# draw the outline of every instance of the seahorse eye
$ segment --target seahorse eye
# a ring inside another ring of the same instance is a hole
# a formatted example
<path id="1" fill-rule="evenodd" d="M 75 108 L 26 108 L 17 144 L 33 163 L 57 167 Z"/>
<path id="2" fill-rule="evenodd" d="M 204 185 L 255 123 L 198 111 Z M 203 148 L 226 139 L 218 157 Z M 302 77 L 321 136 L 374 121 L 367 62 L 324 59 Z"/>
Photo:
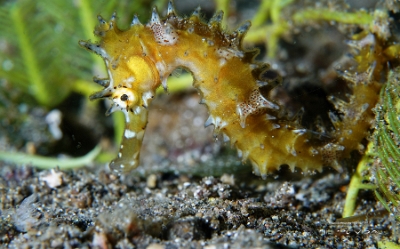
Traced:
<path id="1" fill-rule="evenodd" d="M 120 98 L 122 102 L 123 101 L 127 101 L 129 97 L 128 96 L 127 94 L 122 94 Z"/>
<path id="2" fill-rule="evenodd" d="M 137 94 L 132 89 L 124 88 L 117 88 L 112 94 L 111 98 L 116 105 L 117 106 L 123 110 L 127 110 L 138 104 L 139 97 L 138 99 Z"/>

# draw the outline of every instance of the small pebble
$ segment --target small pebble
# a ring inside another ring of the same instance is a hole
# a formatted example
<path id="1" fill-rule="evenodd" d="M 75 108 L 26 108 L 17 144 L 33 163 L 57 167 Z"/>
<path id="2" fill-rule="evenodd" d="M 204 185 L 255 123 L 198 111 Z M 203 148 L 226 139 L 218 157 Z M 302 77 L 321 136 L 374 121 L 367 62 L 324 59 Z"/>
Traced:
<path id="1" fill-rule="evenodd" d="M 156 187 L 157 183 L 157 176 L 154 174 L 152 174 L 148 176 L 147 179 L 147 187 L 152 189 Z"/>
<path id="2" fill-rule="evenodd" d="M 48 185 L 48 187 L 52 188 L 56 188 L 62 185 L 63 182 L 62 177 L 63 173 L 61 172 L 57 172 L 53 169 L 52 169 L 49 174 L 46 175 L 40 178 L 43 181 Z"/>
<path id="3" fill-rule="evenodd" d="M 149 245 L 145 248 L 148 249 L 164 249 L 165 247 L 163 245 L 155 243 L 153 243 Z"/>

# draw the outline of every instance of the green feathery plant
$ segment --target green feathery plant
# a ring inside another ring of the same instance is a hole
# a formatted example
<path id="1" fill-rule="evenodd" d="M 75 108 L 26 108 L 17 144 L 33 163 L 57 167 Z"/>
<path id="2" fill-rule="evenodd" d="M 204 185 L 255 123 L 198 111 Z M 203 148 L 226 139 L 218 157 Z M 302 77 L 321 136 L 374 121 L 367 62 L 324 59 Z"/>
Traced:
<path id="1" fill-rule="evenodd" d="M 104 0 L 57 1 L 47 0 L 36 1 L 22 0 L 18 1 L 6 1 L 0 5 L 0 63 L 1 67 L 0 74 L 0 79 L 4 79 L 27 94 L 31 95 L 42 107 L 53 107 L 63 101 L 74 88 L 83 89 L 76 85 L 82 83 L 81 79 L 90 79 L 94 72 L 100 73 L 105 70 L 101 59 L 91 54 L 85 53 L 78 45 L 79 39 L 96 39 L 93 34 L 94 27 L 97 23 L 96 16 L 99 12 L 105 16 L 110 16 L 113 11 L 123 13 L 121 23 L 129 24 L 129 19 L 135 13 L 147 17 L 149 13 L 149 6 L 144 6 L 146 1 L 135 1 L 125 0 L 121 1 L 113 0 L 108 1 Z M 87 83 L 86 88 L 90 93 L 94 91 L 94 84 Z M 163 4 L 166 0 L 158 1 Z M 126 13 L 128 9 L 131 13 Z"/>
<path id="2" fill-rule="evenodd" d="M 395 215 L 395 217 L 400 221 L 400 96 L 400 66 L 390 71 L 387 83 L 383 87 L 380 94 L 380 103 L 375 107 L 376 117 L 375 129 L 365 155 L 359 163 L 356 171 L 352 177 L 349 187 L 343 212 L 343 217 L 348 217 L 354 214 L 358 192 L 362 189 L 374 191 L 376 197 L 388 211 Z"/>
<path id="3" fill-rule="evenodd" d="M 86 52 L 77 44 L 80 39 L 89 39 L 96 40 L 93 33 L 94 28 L 97 23 L 96 15 L 101 13 L 105 18 L 111 16 L 112 12 L 117 11 L 121 17 L 119 21 L 123 29 L 129 26 L 133 13 L 137 13 L 140 17 L 147 20 L 150 14 L 150 10 L 153 5 L 166 6 L 166 0 L 160 0 L 149 2 L 142 0 L 133 1 L 129 0 L 98 0 L 62 1 L 44 0 L 38 1 L 21 0 L 17 1 L 3 1 L 0 5 L 0 82 L 5 82 L 12 87 L 0 89 L 0 108 L 5 108 L 4 103 L 14 102 L 23 103 L 34 106 L 39 105 L 46 108 L 52 108 L 58 105 L 73 91 L 88 96 L 97 90 L 97 85 L 88 80 L 95 75 L 104 75 L 104 63 L 101 58 Z M 97 147 L 84 157 L 68 160 L 61 162 L 57 159 L 46 158 L 15 153 L 1 153 L 0 160 L 20 162 L 29 162 L 33 165 L 41 167 L 47 167 L 51 165 L 70 168 L 87 163 L 90 158 L 99 153 L 99 149 Z M 116 127 L 120 130 L 122 120 L 115 118 Z M 14 89 L 23 94 L 15 98 L 14 94 L 10 93 Z M 10 95 L 14 97 L 8 101 Z M 122 130 L 115 133 L 121 134 Z M 1 112 L 3 116 L 7 112 Z"/>
<path id="4" fill-rule="evenodd" d="M 376 107 L 376 125 L 377 127 L 373 136 L 374 150 L 375 158 L 369 170 L 372 178 L 371 180 L 376 182 L 377 186 L 375 190 L 375 194 L 377 198 L 388 211 L 394 214 L 396 218 L 400 221 L 400 96 L 400 66 L 390 72 L 388 82 L 381 92 L 381 104 Z"/>

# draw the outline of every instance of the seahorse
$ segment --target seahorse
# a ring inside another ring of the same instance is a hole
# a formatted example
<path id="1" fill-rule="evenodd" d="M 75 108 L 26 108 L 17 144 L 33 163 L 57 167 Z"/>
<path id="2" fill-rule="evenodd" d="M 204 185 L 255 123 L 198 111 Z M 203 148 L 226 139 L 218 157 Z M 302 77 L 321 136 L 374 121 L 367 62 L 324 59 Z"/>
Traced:
<path id="1" fill-rule="evenodd" d="M 285 116 L 285 107 L 268 97 L 275 84 L 262 76 L 269 68 L 269 64 L 254 61 L 259 50 L 248 50 L 243 47 L 243 39 L 251 24 L 248 20 L 231 32 L 224 31 L 221 27 L 223 12 L 219 11 L 206 23 L 200 19 L 200 8 L 195 9 L 192 15 L 186 18 L 177 16 L 171 0 L 169 0 L 166 18 L 161 19 L 156 8 L 153 9 L 150 22 L 143 25 L 135 14 L 129 30 L 120 30 L 117 25 L 115 12 L 108 22 L 98 15 L 99 24 L 95 29 L 95 34 L 100 38 L 100 42 L 80 41 L 81 46 L 99 55 L 104 59 L 109 78 L 93 80 L 105 88 L 92 95 L 90 99 L 110 98 L 113 103 L 107 114 L 120 110 L 125 114 L 126 124 L 118 155 L 110 164 L 111 169 L 120 172 L 126 172 L 138 167 L 141 146 L 146 127 L 148 115 L 148 107 L 155 95 L 155 90 L 161 85 L 167 90 L 167 78 L 178 67 L 187 69 L 193 75 L 193 85 L 198 91 L 201 98 L 200 103 L 206 106 L 210 115 L 204 126 L 214 125 L 215 134 L 222 134 L 224 142 L 228 142 L 237 149 L 239 157 L 244 161 L 251 161 L 255 173 L 264 177 L 282 165 L 288 165 L 293 172 L 297 166 L 305 172 L 317 170 L 321 171 L 324 166 L 331 166 L 340 170 L 339 158 L 349 155 L 351 151 L 360 148 L 360 141 L 365 137 L 373 119 L 372 107 L 376 104 L 378 85 L 370 81 L 362 82 L 359 76 L 343 74 L 349 81 L 354 94 L 347 102 L 333 97 L 329 99 L 342 115 L 330 113 L 330 118 L 336 130 L 327 134 L 322 142 L 315 133 L 301 126 L 300 123 Z M 366 78 L 372 73 L 366 73 Z"/>

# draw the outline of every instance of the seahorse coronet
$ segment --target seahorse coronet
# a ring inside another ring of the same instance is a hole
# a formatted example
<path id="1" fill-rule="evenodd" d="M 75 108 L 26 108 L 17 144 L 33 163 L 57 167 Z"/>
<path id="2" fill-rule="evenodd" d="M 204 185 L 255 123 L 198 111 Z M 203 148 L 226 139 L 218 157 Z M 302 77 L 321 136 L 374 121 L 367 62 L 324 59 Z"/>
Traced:
<path id="1" fill-rule="evenodd" d="M 95 28 L 95 34 L 100 38 L 100 42 L 80 41 L 81 46 L 99 55 L 104 59 L 109 78 L 93 80 L 105 89 L 92 95 L 90 99 L 109 98 L 114 102 L 108 113 L 118 110 L 124 111 L 126 126 L 118 157 L 111 162 L 110 167 L 117 172 L 130 171 L 138 166 L 141 145 L 147 123 L 148 109 L 157 87 L 162 86 L 167 90 L 167 78 L 176 68 L 181 67 L 190 71 L 193 77 L 193 86 L 198 89 L 201 103 L 206 105 L 210 115 L 204 126 L 214 125 L 214 135 L 222 134 L 224 142 L 228 142 L 237 149 L 238 155 L 243 161 L 251 161 L 255 173 L 264 177 L 269 173 L 278 169 L 283 165 L 288 165 L 293 172 L 296 167 L 306 172 L 321 171 L 324 166 L 331 166 L 340 171 L 339 159 L 349 155 L 351 151 L 357 149 L 370 126 L 370 119 L 374 117 L 371 108 L 376 104 L 378 84 L 362 82 L 373 81 L 372 76 L 374 71 L 373 58 L 367 75 L 359 75 L 343 72 L 342 77 L 351 82 L 349 87 L 355 96 L 346 101 L 333 96 L 328 98 L 340 115 L 330 112 L 329 117 L 335 129 L 334 131 L 327 130 L 320 124 L 320 130 L 312 131 L 301 125 L 301 111 L 291 119 L 286 115 L 285 107 L 270 99 L 266 93 L 270 93 L 281 80 L 267 81 L 262 74 L 271 68 L 268 64 L 255 61 L 258 50 L 247 50 L 243 48 L 243 39 L 251 24 L 248 20 L 232 32 L 224 31 L 221 27 L 223 12 L 218 10 L 207 23 L 200 19 L 200 8 L 195 9 L 192 15 L 186 18 L 177 16 L 171 0 L 168 3 L 166 18 L 160 18 L 157 9 L 153 8 L 150 21 L 143 25 L 135 14 L 128 30 L 119 30 L 114 13 L 108 23 L 99 15 L 99 25 Z M 360 51 L 373 42 L 373 38 L 367 36 L 351 44 Z M 354 119 L 356 112 L 361 112 L 364 118 Z M 350 138 L 342 138 L 350 134 Z"/>

